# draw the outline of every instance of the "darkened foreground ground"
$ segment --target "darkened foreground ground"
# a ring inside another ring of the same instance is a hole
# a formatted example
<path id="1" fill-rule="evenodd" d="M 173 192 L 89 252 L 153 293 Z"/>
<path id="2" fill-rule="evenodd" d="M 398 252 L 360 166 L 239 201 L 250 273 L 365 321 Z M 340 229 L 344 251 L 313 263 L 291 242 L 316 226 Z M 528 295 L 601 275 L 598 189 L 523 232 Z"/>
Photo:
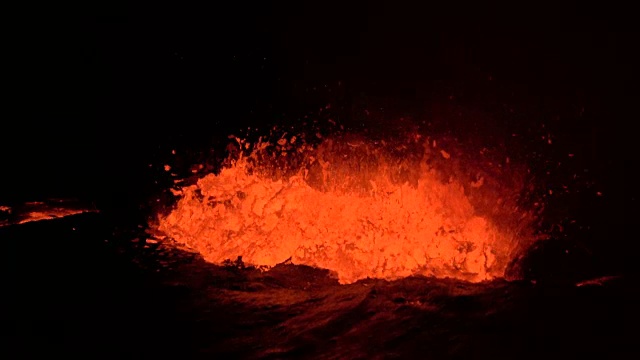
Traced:
<path id="1" fill-rule="evenodd" d="M 154 240 L 144 243 L 144 231 L 119 228 L 106 216 L 96 213 L 84 213 L 63 218 L 0 227 L 2 247 L 2 325 L 5 359 L 51 357 L 93 359 L 150 358 L 271 359 L 290 358 L 359 359 L 414 358 L 579 358 L 585 356 L 602 356 L 606 358 L 631 358 L 640 354 L 637 345 L 640 296 L 635 279 L 623 276 L 595 285 L 547 285 L 499 281 L 487 284 L 471 284 L 443 279 L 411 278 L 391 282 L 372 280 L 341 286 L 324 271 L 303 266 L 281 265 L 268 272 L 230 266 L 219 267 L 204 263 L 197 255 Z"/>

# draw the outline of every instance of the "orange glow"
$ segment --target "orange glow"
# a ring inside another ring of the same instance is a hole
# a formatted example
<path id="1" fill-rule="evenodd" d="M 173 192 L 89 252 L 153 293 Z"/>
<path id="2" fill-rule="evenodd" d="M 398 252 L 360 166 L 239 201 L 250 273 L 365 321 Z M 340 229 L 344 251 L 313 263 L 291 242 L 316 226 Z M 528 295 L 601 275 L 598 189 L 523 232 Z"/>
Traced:
<path id="1" fill-rule="evenodd" d="M 0 219 L 0 227 L 16 224 L 21 224 L 38 221 L 58 219 L 69 216 L 90 212 L 97 212 L 97 210 L 87 207 L 82 204 L 76 203 L 72 200 L 56 199 L 51 199 L 41 202 L 27 202 L 16 208 L 12 208 L 8 206 L 0 206 L 0 214 L 5 213 L 12 216 L 8 219 L 4 220 Z"/>
<path id="2" fill-rule="evenodd" d="M 525 209 L 517 201 L 525 189 L 524 168 L 516 167 L 514 159 L 502 158 L 501 163 L 489 158 L 488 149 L 465 154 L 453 141 L 410 134 L 401 140 L 375 141 L 361 136 L 347 135 L 325 138 L 319 145 L 311 146 L 298 136 L 283 137 L 271 143 L 261 139 L 253 145 L 236 137 L 238 148 L 245 149 L 217 174 L 209 174 L 176 192 L 180 199 L 169 213 L 159 215 L 155 227 L 165 235 L 198 251 L 209 261 L 218 263 L 241 256 L 246 264 L 269 267 L 285 261 L 332 270 L 343 284 L 366 278 L 394 279 L 414 275 L 450 277 L 476 282 L 504 277 L 509 262 L 534 241 L 534 211 Z"/>

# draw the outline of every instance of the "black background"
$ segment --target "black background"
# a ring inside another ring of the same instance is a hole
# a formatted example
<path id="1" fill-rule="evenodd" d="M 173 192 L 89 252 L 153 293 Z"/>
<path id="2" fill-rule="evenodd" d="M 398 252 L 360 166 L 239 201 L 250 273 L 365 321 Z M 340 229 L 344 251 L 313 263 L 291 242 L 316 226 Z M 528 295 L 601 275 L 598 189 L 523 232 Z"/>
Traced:
<path id="1" fill-rule="evenodd" d="M 600 235 L 610 231 L 616 245 L 634 246 L 630 239 L 637 209 L 635 162 L 637 109 L 637 29 L 630 8 L 614 3 L 596 6 L 580 2 L 551 3 L 537 2 L 512 4 L 505 2 L 426 4 L 372 1 L 368 2 L 238 3 L 189 8 L 185 5 L 110 5 L 77 14 L 77 9 L 48 9 L 11 24 L 9 34 L 19 46 L 7 56 L 16 63 L 8 71 L 17 81 L 12 83 L 2 133 L 3 182 L 0 197 L 6 203 L 54 197 L 79 197 L 108 208 L 134 208 L 158 191 L 154 171 L 176 148 L 179 153 L 212 147 L 243 128 L 295 123 L 319 114 L 319 109 L 331 103 L 331 114 L 354 131 L 407 118 L 417 123 L 427 121 L 451 133 L 492 133 L 499 138 L 515 131 L 525 134 L 544 123 L 555 138 L 554 153 L 575 153 L 578 164 L 570 170 L 587 169 L 597 186 L 588 190 L 606 195 L 597 204 L 588 198 L 574 206 L 599 223 Z"/>

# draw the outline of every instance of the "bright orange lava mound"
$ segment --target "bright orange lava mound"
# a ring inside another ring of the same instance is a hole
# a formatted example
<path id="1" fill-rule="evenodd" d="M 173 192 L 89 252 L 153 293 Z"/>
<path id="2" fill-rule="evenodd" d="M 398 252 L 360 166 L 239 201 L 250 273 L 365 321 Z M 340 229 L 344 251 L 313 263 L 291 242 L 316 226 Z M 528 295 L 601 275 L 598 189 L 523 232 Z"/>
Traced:
<path id="1" fill-rule="evenodd" d="M 373 141 L 359 136 L 341 136 L 325 140 L 316 146 L 306 144 L 296 137 L 284 137 L 273 143 L 260 141 L 254 144 L 236 139 L 243 153 L 217 174 L 209 174 L 199 179 L 197 184 L 183 187 L 178 194 L 180 199 L 170 213 L 159 216 L 157 229 L 169 237 L 198 251 L 209 261 L 219 263 L 241 256 L 246 264 L 269 267 L 290 259 L 295 264 L 304 264 L 334 271 L 341 283 L 351 283 L 364 278 L 392 279 L 420 274 L 430 276 L 457 278 L 475 282 L 504 277 L 507 266 L 517 253 L 534 241 L 534 214 L 517 204 L 525 185 L 523 172 L 506 158 L 500 163 L 490 161 L 482 151 L 467 157 L 452 147 L 447 148 L 424 136 L 412 135 L 400 142 Z"/>

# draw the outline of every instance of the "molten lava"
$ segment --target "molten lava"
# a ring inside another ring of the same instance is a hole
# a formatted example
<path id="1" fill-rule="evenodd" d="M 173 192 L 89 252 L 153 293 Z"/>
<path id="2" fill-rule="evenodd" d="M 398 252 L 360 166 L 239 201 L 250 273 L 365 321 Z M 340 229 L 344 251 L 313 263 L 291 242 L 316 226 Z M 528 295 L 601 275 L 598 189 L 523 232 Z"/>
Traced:
<path id="1" fill-rule="evenodd" d="M 207 260 L 216 263 L 241 257 L 246 264 L 268 267 L 287 261 L 332 270 L 342 283 L 351 283 L 364 278 L 392 279 L 414 275 L 457 278 L 477 282 L 505 276 L 506 269 L 515 256 L 534 241 L 535 212 L 526 209 L 518 202 L 525 187 L 524 172 L 505 157 L 500 164 L 489 158 L 486 150 L 465 155 L 452 142 L 444 146 L 432 139 L 414 134 L 401 141 L 372 140 L 361 136 L 335 136 L 313 146 L 296 137 L 283 137 L 272 143 L 260 139 L 254 144 L 236 138 L 239 153 L 218 172 L 205 175 L 194 184 L 180 188 L 178 202 L 169 213 L 160 215 L 156 228 L 167 236 L 196 250 Z"/>

